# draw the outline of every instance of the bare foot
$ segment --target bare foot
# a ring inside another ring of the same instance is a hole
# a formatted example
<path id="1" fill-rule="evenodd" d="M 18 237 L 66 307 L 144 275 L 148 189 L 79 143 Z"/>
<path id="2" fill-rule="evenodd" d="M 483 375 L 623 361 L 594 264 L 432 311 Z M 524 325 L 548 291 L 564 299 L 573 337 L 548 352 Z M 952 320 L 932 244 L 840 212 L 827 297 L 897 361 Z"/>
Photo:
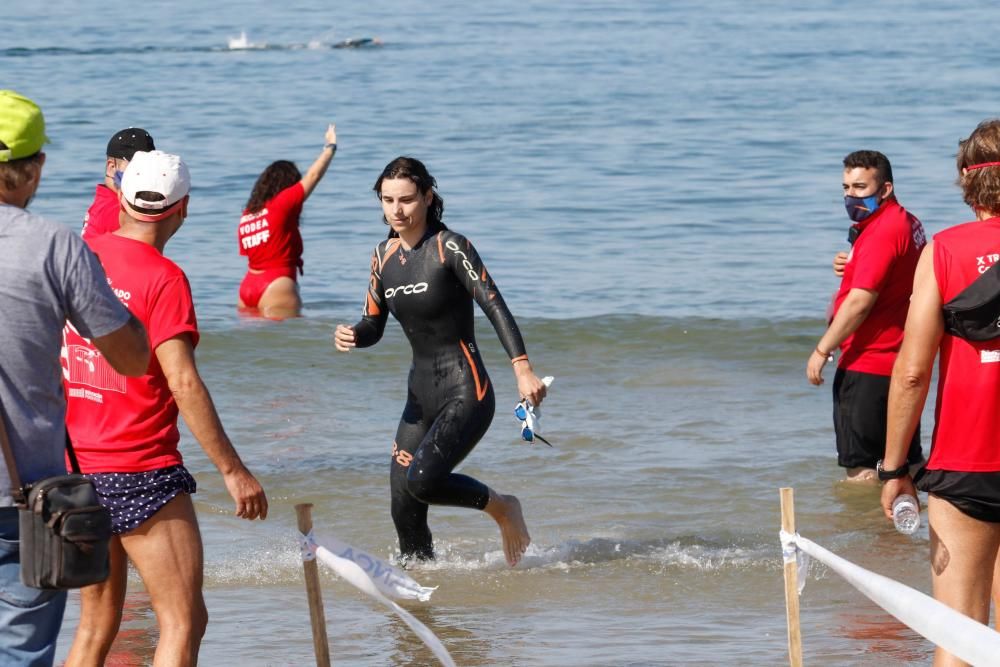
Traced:
<path id="1" fill-rule="evenodd" d="M 524 520 L 520 503 L 516 496 L 499 494 L 490 489 L 490 499 L 485 510 L 497 523 L 500 528 L 504 551 L 507 562 L 512 567 L 516 566 L 524 554 L 531 540 Z"/>
<path id="2" fill-rule="evenodd" d="M 875 469 L 862 467 L 847 468 L 846 471 L 845 482 L 857 483 L 877 483 L 878 480 Z"/>

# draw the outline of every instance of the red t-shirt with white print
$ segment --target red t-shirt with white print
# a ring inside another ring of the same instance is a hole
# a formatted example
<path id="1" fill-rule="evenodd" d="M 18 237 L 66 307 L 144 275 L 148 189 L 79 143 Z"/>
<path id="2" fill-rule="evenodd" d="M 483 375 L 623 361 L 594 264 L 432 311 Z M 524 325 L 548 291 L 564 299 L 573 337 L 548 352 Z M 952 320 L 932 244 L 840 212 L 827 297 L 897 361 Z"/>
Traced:
<path id="1" fill-rule="evenodd" d="M 302 184 L 298 182 L 280 192 L 266 203 L 262 210 L 255 212 L 244 211 L 238 228 L 239 253 L 248 257 L 249 269 L 262 270 L 274 268 L 302 268 L 303 243 L 299 227 L 299 221 L 305 194 Z"/>
<path id="2" fill-rule="evenodd" d="M 946 332 L 941 339 L 935 427 L 928 469 L 970 472 L 991 472 L 1000 471 L 1000 387 L 1000 339 L 976 342 L 953 336 Z M 953 226 L 934 236 L 934 272 L 943 304 L 955 297 L 991 266 L 1000 259 L 1000 217 Z"/>
<path id="3" fill-rule="evenodd" d="M 146 374 L 136 378 L 123 376 L 115 371 L 97 349 L 68 325 L 65 330 L 63 352 L 64 382 L 67 399 L 67 426 L 82 472 L 143 472 L 182 463 L 177 425 L 178 409 L 155 354 L 155 349 L 168 339 L 186 333 L 196 346 L 199 336 L 190 287 L 183 270 L 150 245 L 114 234 L 104 234 L 87 242 L 104 266 L 109 284 L 121 301 L 146 328 L 153 354 Z"/>

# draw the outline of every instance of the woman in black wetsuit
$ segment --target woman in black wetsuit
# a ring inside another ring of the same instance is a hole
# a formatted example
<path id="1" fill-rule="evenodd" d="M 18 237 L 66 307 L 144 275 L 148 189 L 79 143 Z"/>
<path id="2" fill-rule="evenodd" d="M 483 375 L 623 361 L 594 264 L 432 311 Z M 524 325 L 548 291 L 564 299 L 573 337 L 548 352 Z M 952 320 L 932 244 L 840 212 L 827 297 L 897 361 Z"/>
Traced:
<path id="1" fill-rule="evenodd" d="M 546 387 L 534 373 L 516 323 L 471 242 L 442 224 L 443 202 L 435 190 L 436 182 L 420 161 L 401 156 L 387 165 L 373 187 L 381 202 L 385 221 L 391 228 L 388 238 L 376 247 L 372 256 L 370 282 L 362 318 L 355 326 L 337 325 L 333 338 L 338 352 L 374 345 L 381 338 L 390 311 L 401 324 L 413 350 L 407 400 L 392 449 L 390 478 L 392 514 L 403 558 L 433 559 L 432 537 L 427 522 L 428 505 L 435 504 L 467 507 L 486 511 L 500 526 L 506 560 L 512 567 L 519 562 L 530 541 L 517 497 L 500 494 L 471 477 L 452 472 L 487 431 L 495 410 L 494 392 L 474 338 L 473 299 L 488 316 L 511 360 L 521 396 L 537 406 L 545 396 Z"/>

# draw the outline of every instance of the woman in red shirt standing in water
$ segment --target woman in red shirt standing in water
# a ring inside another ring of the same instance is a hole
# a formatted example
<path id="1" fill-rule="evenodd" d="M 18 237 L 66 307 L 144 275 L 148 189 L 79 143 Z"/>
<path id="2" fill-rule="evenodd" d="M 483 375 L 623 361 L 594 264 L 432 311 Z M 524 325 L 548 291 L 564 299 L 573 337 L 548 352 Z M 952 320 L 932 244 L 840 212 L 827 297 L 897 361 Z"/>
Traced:
<path id="1" fill-rule="evenodd" d="M 885 481 L 881 499 L 885 515 L 891 518 L 893 501 L 903 493 L 915 495 L 917 489 L 927 492 L 933 598 L 984 624 L 989 622 L 991 592 L 995 603 L 1000 604 L 1000 496 L 1000 337 L 996 337 L 998 311 L 968 317 L 954 311 L 954 299 L 976 283 L 970 293 L 984 292 L 996 296 L 996 282 L 991 272 L 984 284 L 976 281 L 1000 260 L 1000 119 L 982 122 L 968 138 L 960 142 L 957 157 L 958 184 L 976 219 L 939 232 L 923 251 L 917 267 L 902 346 L 893 369 L 888 400 L 888 422 L 885 457 L 879 464 L 879 477 Z M 928 462 L 911 480 L 906 458 L 911 436 L 916 429 L 929 389 L 935 356 L 939 356 L 934 433 Z M 962 660 L 938 647 L 935 653 L 934 666 L 966 665 Z"/>
<path id="2" fill-rule="evenodd" d="M 293 162 L 285 160 L 276 161 L 269 165 L 257 179 L 246 205 L 238 227 L 239 252 L 248 257 L 248 271 L 240 286 L 238 304 L 240 310 L 256 311 L 268 319 L 281 319 L 300 316 L 302 306 L 296 277 L 302 273 L 303 245 L 299 225 L 302 206 L 324 175 L 336 151 L 336 132 L 334 123 L 326 129 L 324 148 L 303 177 Z"/>

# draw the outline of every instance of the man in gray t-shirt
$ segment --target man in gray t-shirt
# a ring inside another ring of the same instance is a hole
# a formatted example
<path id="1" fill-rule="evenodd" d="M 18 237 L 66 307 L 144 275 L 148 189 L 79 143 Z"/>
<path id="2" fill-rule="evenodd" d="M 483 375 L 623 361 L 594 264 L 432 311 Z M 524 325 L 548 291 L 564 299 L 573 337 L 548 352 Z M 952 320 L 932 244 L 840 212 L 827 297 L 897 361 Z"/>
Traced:
<path id="1" fill-rule="evenodd" d="M 91 339 L 115 370 L 126 375 L 141 376 L 150 364 L 146 331 L 113 294 L 98 260 L 69 229 L 24 211 L 39 186 L 45 155 L 40 149 L 47 142 L 41 110 L 34 103 L 10 90 L 0 90 L 0 413 L 22 483 L 29 484 L 40 479 L 65 473 L 65 403 L 61 379 L 60 354 L 63 327 L 67 319 L 81 334 Z M 0 592 L 0 664 L 51 665 L 67 594 L 29 588 L 20 584 L 17 512 L 13 505 L 9 472 L 0 456 Z"/>

